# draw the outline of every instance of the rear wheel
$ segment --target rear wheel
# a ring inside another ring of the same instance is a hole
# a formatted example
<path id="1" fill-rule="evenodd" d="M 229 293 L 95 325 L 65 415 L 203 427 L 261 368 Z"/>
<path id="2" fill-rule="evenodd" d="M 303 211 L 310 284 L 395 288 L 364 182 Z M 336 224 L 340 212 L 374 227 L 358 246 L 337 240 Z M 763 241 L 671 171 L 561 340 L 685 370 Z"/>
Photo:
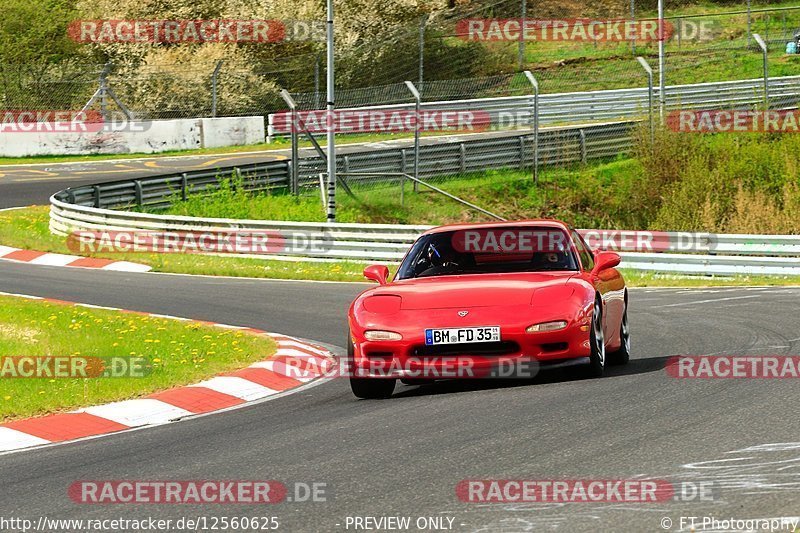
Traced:
<path id="1" fill-rule="evenodd" d="M 364 399 L 385 399 L 391 397 L 394 391 L 396 379 L 380 378 L 362 378 L 350 377 L 350 384 L 352 392 L 356 397 Z M 354 347 L 351 336 L 348 331 L 348 359 L 350 363 L 350 370 L 354 372 Z"/>
<path id="2" fill-rule="evenodd" d="M 630 358 L 630 335 L 628 321 L 627 306 L 627 302 L 626 302 L 620 326 L 620 337 L 621 341 L 620 348 L 608 356 L 609 364 L 618 365 L 623 365 L 628 363 Z"/>

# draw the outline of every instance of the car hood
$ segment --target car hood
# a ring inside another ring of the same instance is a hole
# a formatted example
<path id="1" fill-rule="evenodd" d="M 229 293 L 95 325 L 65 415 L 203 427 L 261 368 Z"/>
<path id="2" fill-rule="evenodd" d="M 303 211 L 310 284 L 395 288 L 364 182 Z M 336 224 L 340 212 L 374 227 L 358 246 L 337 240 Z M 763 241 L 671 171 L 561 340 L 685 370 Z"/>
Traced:
<path id="1" fill-rule="evenodd" d="M 461 309 L 494 306 L 526 305 L 530 304 L 534 291 L 540 288 L 565 285 L 576 272 L 491 274 L 448 276 L 402 280 L 372 290 L 369 295 L 391 295 L 400 296 L 402 300 L 401 309 L 408 310 L 441 309 L 457 308 Z"/>

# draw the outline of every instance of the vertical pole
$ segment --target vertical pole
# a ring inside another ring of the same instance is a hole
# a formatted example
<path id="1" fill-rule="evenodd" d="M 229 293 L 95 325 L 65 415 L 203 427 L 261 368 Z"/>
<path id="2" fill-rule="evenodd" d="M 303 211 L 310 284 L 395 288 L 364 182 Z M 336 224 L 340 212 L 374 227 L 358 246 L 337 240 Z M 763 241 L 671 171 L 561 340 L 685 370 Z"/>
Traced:
<path id="1" fill-rule="evenodd" d="M 631 21 L 635 24 L 635 0 L 630 0 L 630 7 Z M 636 42 L 635 37 L 632 32 L 631 45 L 632 54 L 636 54 Z"/>
<path id="2" fill-rule="evenodd" d="M 101 115 L 104 121 L 108 120 L 107 103 L 107 94 L 108 92 L 107 77 L 111 67 L 111 63 L 107 62 L 101 72 L 99 80 L 100 89 L 99 92 L 100 99 Z"/>
<path id="3" fill-rule="evenodd" d="M 427 19 L 426 14 L 420 17 L 419 35 L 418 70 L 419 70 L 418 77 L 418 82 L 419 90 L 423 91 L 424 71 L 424 60 L 425 38 L 426 21 Z"/>
<path id="4" fill-rule="evenodd" d="M 664 18 L 664 0 L 658 0 L 658 29 L 659 27 L 658 44 L 659 74 L 659 111 L 662 124 L 664 119 L 665 105 L 665 69 L 664 46 L 665 35 Z"/>
<path id="5" fill-rule="evenodd" d="M 759 34 L 753 34 L 753 38 L 762 50 L 763 60 L 764 102 L 765 120 L 769 111 L 769 107 L 768 66 L 768 49 L 766 44 Z"/>
<path id="6" fill-rule="evenodd" d="M 334 115 L 335 108 L 334 103 L 334 7 L 333 0 L 327 0 L 327 151 L 327 171 L 328 175 L 327 188 L 327 222 L 332 223 L 336 221 L 336 165 Z"/>
<path id="7" fill-rule="evenodd" d="M 290 190 L 293 195 L 299 194 L 299 134 L 299 120 L 296 103 L 287 90 L 281 89 L 280 93 L 285 102 L 289 105 L 291 112 L 291 122 L 290 126 L 291 144 L 291 162 L 290 185 Z"/>
<path id="8" fill-rule="evenodd" d="M 422 122 L 421 121 L 421 94 L 411 81 L 406 81 L 405 84 L 415 99 L 415 121 L 414 144 L 414 176 L 415 180 L 419 180 L 420 152 L 420 134 Z M 418 181 L 414 181 L 413 188 L 414 192 L 418 192 Z"/>
<path id="9" fill-rule="evenodd" d="M 314 76 L 314 109 L 316 110 L 320 108 L 319 96 L 320 94 L 320 57 L 318 53 L 315 57 Z"/>
<path id="10" fill-rule="evenodd" d="M 218 74 L 220 70 L 224 60 L 219 60 L 216 65 L 212 75 L 212 106 L 211 113 L 212 117 L 216 117 L 217 113 L 217 107 L 218 91 L 217 87 L 218 79 Z"/>
<path id="11" fill-rule="evenodd" d="M 654 146 L 655 129 L 653 111 L 653 74 L 652 70 L 647 62 L 643 57 L 639 56 L 637 60 L 647 73 L 648 79 L 648 112 L 650 132 L 651 147 Z"/>
<path id="12" fill-rule="evenodd" d="M 519 69 L 523 71 L 525 64 L 525 48 L 524 31 L 527 12 L 527 0 L 521 0 L 521 10 L 520 31 L 518 47 L 518 57 Z"/>
<path id="13" fill-rule="evenodd" d="M 538 82 L 534 76 L 530 71 L 524 71 L 527 78 L 533 87 L 534 91 L 533 127 L 533 174 L 534 184 L 538 184 L 539 149 L 539 86 Z"/>
<path id="14" fill-rule="evenodd" d="M 747 0 L 746 4 L 747 6 L 747 43 L 748 47 L 750 45 L 751 33 L 751 0 Z"/>

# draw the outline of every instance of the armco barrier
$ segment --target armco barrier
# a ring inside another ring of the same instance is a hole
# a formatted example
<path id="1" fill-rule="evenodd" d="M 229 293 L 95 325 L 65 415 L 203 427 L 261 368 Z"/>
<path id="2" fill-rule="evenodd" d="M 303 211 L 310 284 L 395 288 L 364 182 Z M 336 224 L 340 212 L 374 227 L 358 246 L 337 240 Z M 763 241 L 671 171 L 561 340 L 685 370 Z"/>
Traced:
<path id="1" fill-rule="evenodd" d="M 114 230 L 141 231 L 216 231 L 235 230 L 247 232 L 279 232 L 283 235 L 300 234 L 309 241 L 309 247 L 290 256 L 274 255 L 252 256 L 264 259 L 275 258 L 297 260 L 339 260 L 391 262 L 399 261 L 416 238 L 430 227 L 422 226 L 371 224 L 342 224 L 222 219 L 162 215 L 95 208 L 67 203 L 53 196 L 51 200 L 50 228 L 53 233 L 64 236 L 75 230 L 94 231 Z M 681 246 L 679 251 L 688 253 L 634 253 L 622 251 L 623 267 L 632 269 L 689 274 L 721 275 L 734 274 L 765 275 L 800 275 L 800 236 L 738 235 L 714 235 L 712 239 L 707 238 L 708 234 L 697 234 L 689 237 L 690 246 Z M 671 245 L 668 251 L 676 251 L 675 245 Z M 678 234 L 666 233 L 671 237 Z"/>
<path id="2" fill-rule="evenodd" d="M 541 94 L 539 102 L 539 120 L 541 125 L 585 123 L 639 119 L 645 116 L 648 110 L 648 88 L 637 88 L 563 93 Z M 667 109 L 698 109 L 741 108 L 763 104 L 763 78 L 670 86 L 665 87 L 665 105 Z M 532 125 L 533 96 L 522 96 L 427 102 L 421 104 L 422 111 L 469 111 L 485 113 L 493 124 L 501 124 L 505 127 L 523 127 Z M 769 82 L 770 105 L 773 109 L 796 108 L 800 99 L 800 76 L 770 77 Z M 268 139 L 287 134 L 290 123 L 289 112 L 272 113 L 268 117 Z M 343 109 L 337 111 L 345 112 L 357 109 L 361 112 L 378 112 L 389 113 L 397 111 L 414 112 L 414 103 L 408 103 Z M 658 101 L 658 87 L 654 87 L 654 101 Z"/>
<path id="3" fill-rule="evenodd" d="M 284 160 L 163 175 L 159 176 L 70 188 L 56 194 L 55 198 L 72 204 L 106 208 L 133 206 L 154 208 L 169 205 L 171 198 L 205 194 L 219 188 L 219 176 L 240 175 L 242 187 L 252 192 L 290 188 L 291 162 Z M 420 149 L 419 176 L 423 178 L 502 168 L 530 168 L 534 162 L 533 138 L 530 132 L 505 132 L 491 135 L 473 135 L 425 140 Z M 560 165 L 616 156 L 629 150 L 631 145 L 631 129 L 636 122 L 620 122 L 580 127 L 542 129 L 539 134 L 539 166 Z M 369 148 L 361 147 L 359 152 L 343 146 L 337 158 L 341 173 L 361 172 L 414 174 L 414 150 L 410 147 Z M 326 171 L 326 164 L 320 156 L 300 158 L 299 184 L 301 188 L 318 187 L 318 174 Z M 376 179 L 364 177 L 362 181 Z"/>

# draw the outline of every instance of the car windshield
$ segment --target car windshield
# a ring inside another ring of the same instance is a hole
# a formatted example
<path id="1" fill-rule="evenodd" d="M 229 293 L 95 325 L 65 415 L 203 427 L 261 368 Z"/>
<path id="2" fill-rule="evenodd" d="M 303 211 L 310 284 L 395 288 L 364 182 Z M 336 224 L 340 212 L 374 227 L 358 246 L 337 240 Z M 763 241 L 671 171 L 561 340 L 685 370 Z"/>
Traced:
<path id="1" fill-rule="evenodd" d="M 423 236 L 415 243 L 398 270 L 398 279 L 407 279 L 449 275 L 557 271 L 578 271 L 576 259 L 572 250 L 568 234 L 561 229 L 548 227 L 520 227 L 477 228 L 436 233 Z"/>

